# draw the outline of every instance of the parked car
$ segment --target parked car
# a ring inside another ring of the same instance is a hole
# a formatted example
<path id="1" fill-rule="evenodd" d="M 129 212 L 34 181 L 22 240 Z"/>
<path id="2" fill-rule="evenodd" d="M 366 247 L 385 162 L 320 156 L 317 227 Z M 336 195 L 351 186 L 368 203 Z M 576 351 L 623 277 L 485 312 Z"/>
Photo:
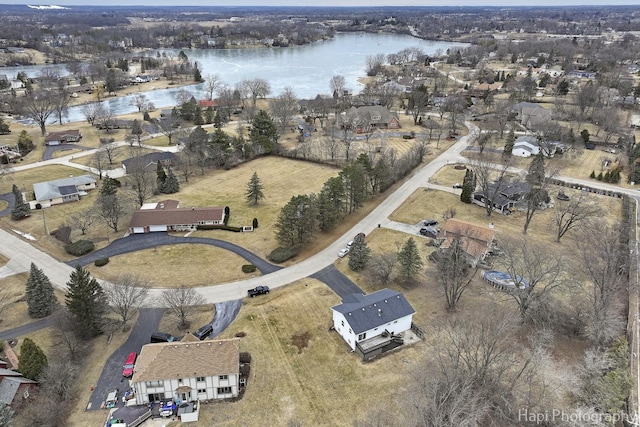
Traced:
<path id="1" fill-rule="evenodd" d="M 346 247 L 348 248 L 352 248 L 350 247 L 354 244 L 354 240 L 352 240 L 348 242 Z"/>
<path id="2" fill-rule="evenodd" d="M 172 400 L 170 401 L 166 401 L 162 402 L 162 405 L 160 409 L 160 415 L 163 417 L 168 417 L 172 415 L 173 415 L 176 410 L 176 403 Z"/>
<path id="3" fill-rule="evenodd" d="M 248 290 L 248 296 L 253 297 L 258 296 L 256 295 L 268 294 L 269 292 L 269 287 L 267 286 L 258 286 L 256 287 Z"/>
<path id="4" fill-rule="evenodd" d="M 338 254 L 339 258 L 343 258 L 344 257 L 349 253 L 350 249 L 348 248 L 344 248 L 340 250 Z"/>
<path id="5" fill-rule="evenodd" d="M 202 340 L 206 338 L 212 333 L 213 329 L 212 324 L 208 324 L 203 326 L 193 333 L 194 336 L 201 340 Z"/>
<path id="6" fill-rule="evenodd" d="M 454 189 L 460 189 L 464 187 L 459 183 L 455 183 L 453 186 Z"/>
<path id="7" fill-rule="evenodd" d="M 435 227 L 439 224 L 437 220 L 433 219 L 428 219 L 423 221 L 423 225 L 426 227 Z"/>
<path id="8" fill-rule="evenodd" d="M 137 356 L 137 352 L 131 352 L 128 356 L 123 367 L 123 369 L 122 373 L 123 377 L 128 378 L 132 377 Z"/>
<path id="9" fill-rule="evenodd" d="M 436 228 L 432 227 L 424 227 L 420 229 L 419 233 L 424 236 L 432 238 L 437 238 L 438 236 L 438 231 Z"/>
<path id="10" fill-rule="evenodd" d="M 152 334 L 150 338 L 150 343 L 168 342 L 172 342 L 177 341 L 177 338 L 172 335 L 168 333 L 157 331 L 153 333 Z"/>

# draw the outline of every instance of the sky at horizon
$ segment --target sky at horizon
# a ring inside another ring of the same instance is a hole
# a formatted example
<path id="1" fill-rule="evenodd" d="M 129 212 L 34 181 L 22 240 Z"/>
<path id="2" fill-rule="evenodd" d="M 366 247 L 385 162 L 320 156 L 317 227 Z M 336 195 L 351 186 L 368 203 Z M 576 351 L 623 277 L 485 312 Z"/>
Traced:
<path id="1" fill-rule="evenodd" d="M 31 2 L 21 2 L 13 0 L 0 0 L 0 5 L 50 5 L 73 6 L 105 6 L 109 5 L 118 6 L 201 6 L 205 7 L 228 6 L 240 7 L 263 6 L 316 7 L 373 7 L 386 6 L 391 7 L 414 6 L 435 6 L 439 7 L 444 6 L 456 7 L 465 6 L 494 6 L 498 7 L 511 6 L 529 7 L 536 6 L 583 6 L 640 5 L 640 0 L 539 0 L 533 3 L 529 0 L 456 0 L 452 1 L 442 0 L 401 0 L 397 1 L 389 0 L 325 0 L 321 2 L 305 0 L 272 0 L 268 1 L 252 0 L 182 0 L 178 2 L 174 0 L 98 0 L 94 1 L 82 0 L 76 0 L 46 1 L 38 0 Z"/>

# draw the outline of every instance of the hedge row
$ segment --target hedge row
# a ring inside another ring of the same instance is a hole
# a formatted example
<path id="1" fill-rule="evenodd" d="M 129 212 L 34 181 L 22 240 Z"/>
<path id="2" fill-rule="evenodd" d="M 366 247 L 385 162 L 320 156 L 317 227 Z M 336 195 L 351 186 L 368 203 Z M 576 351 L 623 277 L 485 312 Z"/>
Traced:
<path id="1" fill-rule="evenodd" d="M 281 263 L 286 261 L 292 258 L 298 254 L 297 249 L 293 248 L 278 247 L 271 252 L 267 257 L 271 262 L 277 263 Z"/>
<path id="2" fill-rule="evenodd" d="M 218 224 L 216 225 L 197 225 L 197 229 L 200 230 L 215 230 L 217 229 L 230 231 L 237 232 L 242 232 L 242 227 L 238 227 L 230 226 L 223 224 Z"/>
<path id="3" fill-rule="evenodd" d="M 252 273 L 256 271 L 257 269 L 256 265 L 248 264 L 246 265 L 242 265 L 242 271 L 245 273 Z"/>
<path id="4" fill-rule="evenodd" d="M 65 245 L 65 251 L 70 254 L 76 256 L 81 256 L 86 254 L 94 250 L 94 242 L 87 240 L 78 240 L 78 241 Z"/>
<path id="5" fill-rule="evenodd" d="M 109 260 L 109 258 L 101 258 L 103 259 L 99 259 L 94 262 L 94 265 L 98 267 L 104 266 L 104 265 L 108 264 Z"/>

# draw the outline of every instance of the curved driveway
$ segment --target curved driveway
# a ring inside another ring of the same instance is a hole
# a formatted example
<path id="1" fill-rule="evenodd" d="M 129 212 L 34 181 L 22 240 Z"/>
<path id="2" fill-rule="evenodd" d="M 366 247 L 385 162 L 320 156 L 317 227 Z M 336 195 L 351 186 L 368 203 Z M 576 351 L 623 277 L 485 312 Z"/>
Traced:
<path id="1" fill-rule="evenodd" d="M 268 274 L 283 268 L 269 263 L 253 253 L 239 246 L 229 242 L 212 238 L 171 236 L 164 232 L 154 232 L 156 233 L 134 234 L 115 240 L 105 248 L 98 250 L 80 258 L 67 262 L 68 265 L 73 266 L 79 265 L 84 266 L 100 259 L 151 248 L 164 245 L 185 244 L 202 244 L 214 246 L 231 251 L 240 256 L 258 268 L 262 274 Z"/>
<path id="2" fill-rule="evenodd" d="M 0 200 L 2 200 L 8 203 L 8 205 L 6 209 L 2 210 L 0 210 L 0 217 L 7 216 L 10 214 L 15 204 L 15 198 L 13 194 L 14 193 L 3 193 L 5 194 L 0 194 Z"/>

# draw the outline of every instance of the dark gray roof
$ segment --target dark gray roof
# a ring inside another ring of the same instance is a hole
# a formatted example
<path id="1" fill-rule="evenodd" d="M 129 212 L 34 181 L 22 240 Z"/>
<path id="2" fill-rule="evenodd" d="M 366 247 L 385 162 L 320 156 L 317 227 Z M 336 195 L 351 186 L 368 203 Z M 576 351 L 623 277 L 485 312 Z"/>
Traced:
<path id="1" fill-rule="evenodd" d="M 0 383 L 0 402 L 7 404 L 11 404 L 13 401 L 17 391 L 21 384 L 25 383 L 30 384 L 38 384 L 34 381 L 20 376 L 16 377 L 4 377 Z"/>
<path id="2" fill-rule="evenodd" d="M 368 295 L 360 294 L 353 294 L 343 299 L 343 303 L 332 307 L 332 309 L 343 314 L 347 320 L 354 333 L 358 334 L 409 315 L 413 314 L 416 312 L 401 293 L 388 289 L 383 289 Z"/>
<path id="3" fill-rule="evenodd" d="M 52 199 L 66 195 L 77 193 L 77 186 L 82 186 L 97 182 L 92 175 L 84 175 L 82 176 L 65 178 L 46 182 L 37 183 L 33 184 L 34 194 L 37 201 Z"/>
<path id="4" fill-rule="evenodd" d="M 154 152 L 150 153 L 137 157 L 130 158 L 123 161 L 122 164 L 126 170 L 134 165 L 139 164 L 146 168 L 148 166 L 152 164 L 155 166 L 159 161 L 161 162 L 172 161 L 176 159 L 176 155 L 171 152 Z"/>

